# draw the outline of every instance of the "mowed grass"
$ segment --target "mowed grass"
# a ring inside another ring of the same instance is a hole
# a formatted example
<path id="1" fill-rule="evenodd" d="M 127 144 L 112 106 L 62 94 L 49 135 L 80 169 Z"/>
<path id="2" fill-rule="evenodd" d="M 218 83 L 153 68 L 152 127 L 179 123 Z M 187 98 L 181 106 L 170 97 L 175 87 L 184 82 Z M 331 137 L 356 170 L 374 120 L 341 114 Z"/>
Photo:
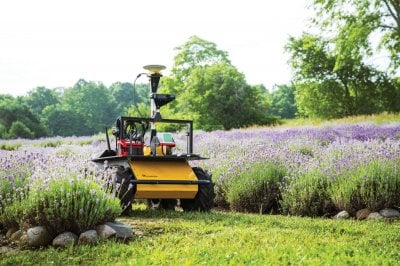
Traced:
<path id="1" fill-rule="evenodd" d="M 78 246 L 67 249 L 55 249 L 51 247 L 39 250 L 24 250 L 0 255 L 0 265 L 252 265 L 286 265 L 290 264 L 311 265 L 394 265 L 400 262 L 400 221 L 361 221 L 349 220 L 345 221 L 282 216 L 229 213 L 214 211 L 210 213 L 187 213 L 170 211 L 136 210 L 132 216 L 118 219 L 133 226 L 135 233 L 134 240 L 124 243 L 111 240 L 102 242 L 95 246 Z"/>

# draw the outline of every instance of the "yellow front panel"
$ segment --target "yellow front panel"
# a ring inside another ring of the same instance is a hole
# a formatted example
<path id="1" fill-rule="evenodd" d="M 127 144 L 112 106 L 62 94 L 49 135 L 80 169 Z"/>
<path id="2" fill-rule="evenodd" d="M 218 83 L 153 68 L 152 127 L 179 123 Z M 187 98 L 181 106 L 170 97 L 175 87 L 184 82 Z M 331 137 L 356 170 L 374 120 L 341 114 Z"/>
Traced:
<path id="1" fill-rule="evenodd" d="M 198 180 L 192 169 L 186 161 L 128 161 L 137 180 Z M 136 199 L 157 198 L 194 198 L 198 190 L 198 185 L 187 185 L 165 184 L 138 184 L 135 196 Z"/>

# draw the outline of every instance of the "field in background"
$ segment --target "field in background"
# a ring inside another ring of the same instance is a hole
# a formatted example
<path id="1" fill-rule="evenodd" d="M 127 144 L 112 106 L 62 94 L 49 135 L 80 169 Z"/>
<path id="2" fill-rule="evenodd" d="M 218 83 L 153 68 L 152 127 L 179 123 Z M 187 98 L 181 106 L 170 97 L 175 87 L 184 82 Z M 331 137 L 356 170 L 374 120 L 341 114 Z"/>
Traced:
<path id="1" fill-rule="evenodd" d="M 282 120 L 282 126 L 292 127 L 297 126 L 301 126 L 312 125 L 316 126 L 334 124 L 353 123 L 351 124 L 358 123 L 370 122 L 374 123 L 379 124 L 390 122 L 400 122 L 400 114 L 388 113 L 382 113 L 380 114 L 355 116 L 338 119 L 327 120 L 321 119 L 305 119 L 307 118 L 288 119 Z"/>

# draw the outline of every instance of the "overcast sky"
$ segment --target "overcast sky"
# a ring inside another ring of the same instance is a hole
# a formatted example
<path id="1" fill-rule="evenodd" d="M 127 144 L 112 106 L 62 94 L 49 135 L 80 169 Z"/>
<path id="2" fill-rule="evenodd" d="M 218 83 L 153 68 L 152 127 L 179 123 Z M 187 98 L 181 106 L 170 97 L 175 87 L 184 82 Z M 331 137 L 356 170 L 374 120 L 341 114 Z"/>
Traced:
<path id="1" fill-rule="evenodd" d="M 0 93 L 9 93 L 13 95 L 21 95 L 38 86 L 45 86 L 49 88 L 73 86 L 80 78 L 95 81 L 100 81 L 108 86 L 117 81 L 132 82 L 137 74 L 143 71 L 142 66 L 149 64 L 162 64 L 167 66 L 166 75 L 172 66 L 175 53 L 174 48 L 183 44 L 193 35 L 215 43 L 219 49 L 227 51 L 232 62 L 245 76 L 249 84 L 264 84 L 269 89 L 275 84 L 284 84 L 290 81 L 291 73 L 287 63 L 288 57 L 283 48 L 290 35 L 299 36 L 306 28 L 306 23 L 310 13 L 306 8 L 306 0 L 282 0 L 278 1 L 252 0 L 204 0 L 200 1 L 166 0 L 139 1 L 129 0 L 102 1 L 96 0 L 70 0 L 66 1 L 48 0 L 12 0 L 0 2 Z"/>

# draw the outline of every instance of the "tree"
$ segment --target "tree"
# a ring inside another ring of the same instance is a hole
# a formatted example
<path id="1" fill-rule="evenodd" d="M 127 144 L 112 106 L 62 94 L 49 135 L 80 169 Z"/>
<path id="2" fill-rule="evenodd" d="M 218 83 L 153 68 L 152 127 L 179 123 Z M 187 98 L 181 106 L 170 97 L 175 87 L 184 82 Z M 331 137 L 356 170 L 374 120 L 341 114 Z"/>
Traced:
<path id="1" fill-rule="evenodd" d="M 239 72 L 236 68 L 226 63 L 220 63 L 208 66 L 198 67 L 192 70 L 187 80 L 184 93 L 181 96 L 181 100 L 186 104 L 186 110 L 191 110 L 196 116 L 196 125 L 202 129 L 211 130 L 220 128 L 225 129 L 237 128 L 267 122 L 264 118 L 266 117 L 267 107 L 260 104 L 263 100 L 259 92 L 258 87 L 253 87 L 247 84 L 243 74 Z"/>
<path id="2" fill-rule="evenodd" d="M 104 131 L 105 127 L 109 127 L 115 120 L 117 116 L 117 105 L 109 89 L 106 88 L 102 83 L 88 82 L 84 80 L 80 80 L 74 87 L 68 88 L 64 91 L 64 94 L 61 100 L 61 110 L 76 113 L 75 118 L 80 118 L 76 122 L 80 129 L 81 130 L 75 132 L 76 135 L 80 135 L 95 134 L 99 132 Z"/>
<path id="3" fill-rule="evenodd" d="M 28 92 L 28 95 L 24 97 L 24 100 L 32 112 L 39 117 L 41 116 L 42 111 L 45 107 L 59 103 L 59 97 L 55 91 L 44 87 L 38 87 Z"/>
<path id="4" fill-rule="evenodd" d="M 191 36 L 187 42 L 181 46 L 175 48 L 177 54 L 174 58 L 174 65 L 171 72 L 178 80 L 182 82 L 189 76 L 192 69 L 199 66 L 203 66 L 203 67 L 215 64 L 224 62 L 228 64 L 232 63 L 228 58 L 228 53 L 222 50 L 217 49 L 217 47 L 215 43 L 207 41 L 196 36 Z"/>
<path id="5" fill-rule="evenodd" d="M 12 123 L 10 128 L 9 131 L 9 135 L 13 137 L 14 138 L 32 138 L 34 137 L 34 133 L 22 122 L 20 121 L 16 121 Z"/>
<path id="6" fill-rule="evenodd" d="M 46 131 L 38 119 L 25 104 L 21 98 L 14 98 L 11 96 L 0 96 L 0 124 L 3 125 L 3 130 L 2 138 L 11 138 L 22 137 L 31 138 L 42 137 L 46 135 Z M 13 129 L 11 132 L 12 125 L 15 124 Z M 3 132 L 7 131 L 7 135 Z M 16 122 L 21 122 L 16 124 Z M 19 133 L 16 135 L 14 134 Z"/>
<path id="7" fill-rule="evenodd" d="M 390 52 L 392 65 L 393 69 L 399 68 L 400 62 L 400 1 L 396 0 L 313 0 L 313 7 L 316 11 L 316 15 L 313 21 L 322 31 L 326 32 L 328 28 L 332 30 L 336 36 L 335 40 L 336 48 L 338 55 L 336 59 L 336 68 L 341 64 L 342 59 L 350 56 L 354 59 L 358 57 L 372 54 L 371 40 L 376 36 L 380 36 L 380 47 L 384 47 Z"/>
<path id="8" fill-rule="evenodd" d="M 83 117 L 79 114 L 73 110 L 64 108 L 61 104 L 47 106 L 43 111 L 43 121 L 47 128 L 51 136 L 68 136 L 77 135 L 75 136 L 89 135 L 93 134 L 92 129 L 85 127 L 85 122 Z"/>
<path id="9" fill-rule="evenodd" d="M 208 130 L 219 129 L 228 129 L 235 128 L 257 124 L 263 124 L 271 122 L 267 116 L 268 101 L 266 100 L 267 90 L 262 86 L 250 86 L 246 81 L 244 75 L 231 65 L 227 52 L 218 49 L 214 43 L 201 39 L 196 36 L 192 36 L 185 44 L 177 48 L 178 53 L 174 59 L 174 66 L 170 77 L 163 78 L 161 92 L 177 95 L 177 99 L 163 108 L 161 112 L 164 117 L 164 114 L 173 115 L 177 118 L 191 119 L 195 120 L 195 127 Z"/>
<path id="10" fill-rule="evenodd" d="M 295 99 L 295 87 L 286 85 L 277 85 L 271 94 L 271 105 L 269 110 L 269 114 L 283 118 L 289 119 L 295 117 L 297 110 Z"/>
<path id="11" fill-rule="evenodd" d="M 110 90 L 116 104 L 116 113 L 121 115 L 123 114 L 127 114 L 127 109 L 135 108 L 135 107 L 142 103 L 149 105 L 149 88 L 147 84 L 136 84 L 134 88 L 132 83 L 123 82 L 125 83 L 117 82 L 110 86 Z"/>
<path id="12" fill-rule="evenodd" d="M 296 91 L 296 100 L 300 114 L 325 118 L 332 118 L 363 114 L 370 114 L 383 111 L 399 111 L 399 92 L 393 80 L 388 77 L 386 73 L 377 70 L 370 66 L 364 64 L 359 58 L 347 57 L 342 57 L 340 66 L 336 63 L 339 56 L 330 46 L 328 41 L 323 40 L 318 37 L 310 35 L 304 35 L 298 39 L 291 37 L 286 48 L 291 54 L 290 60 L 294 71 Z"/>

